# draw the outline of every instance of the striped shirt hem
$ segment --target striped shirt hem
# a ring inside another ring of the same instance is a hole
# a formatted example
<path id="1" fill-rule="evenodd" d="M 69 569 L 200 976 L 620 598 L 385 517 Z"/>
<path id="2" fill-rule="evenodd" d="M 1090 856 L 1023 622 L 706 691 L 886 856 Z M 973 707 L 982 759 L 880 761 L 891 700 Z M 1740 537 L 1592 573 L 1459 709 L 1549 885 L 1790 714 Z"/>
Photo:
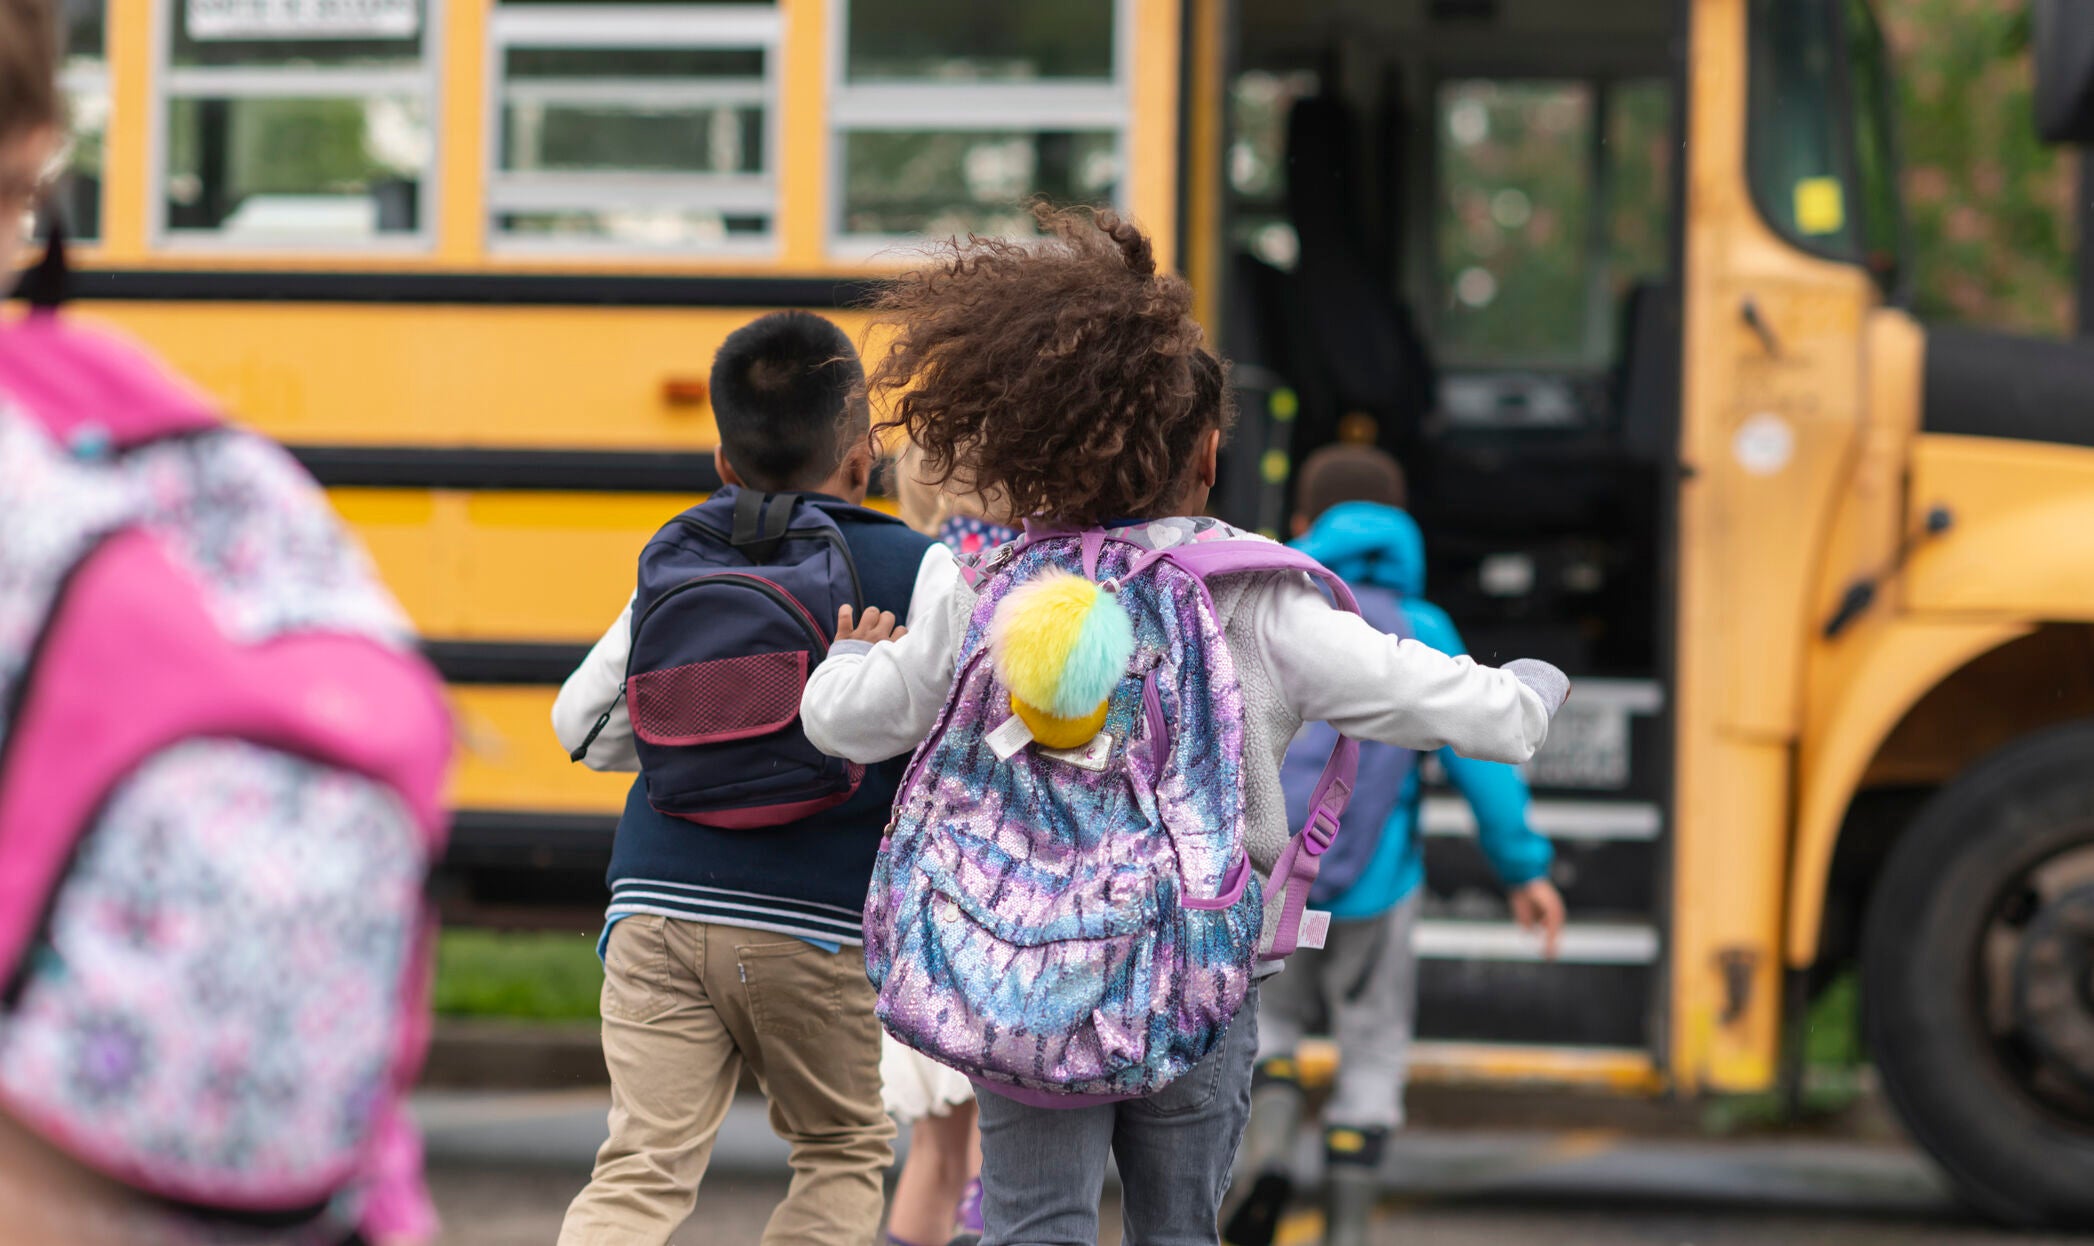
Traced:
<path id="1" fill-rule="evenodd" d="M 803 938 L 853 945 L 862 944 L 862 924 L 859 914 L 838 906 L 740 891 L 639 879 L 622 879 L 613 884 L 611 902 L 605 914 L 611 919 L 643 914 L 769 931 Z"/>

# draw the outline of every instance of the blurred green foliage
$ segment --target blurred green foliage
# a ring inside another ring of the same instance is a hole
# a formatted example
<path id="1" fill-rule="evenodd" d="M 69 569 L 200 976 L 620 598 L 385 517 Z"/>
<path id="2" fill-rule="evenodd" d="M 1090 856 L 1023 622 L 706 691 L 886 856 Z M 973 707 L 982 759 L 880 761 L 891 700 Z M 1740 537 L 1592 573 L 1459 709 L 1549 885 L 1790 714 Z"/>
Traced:
<path id="1" fill-rule="evenodd" d="M 433 1004 L 438 1015 L 511 1018 L 540 1021 L 592 1021 L 597 1019 L 602 972 L 591 937 L 569 933 L 507 932 L 455 928 L 441 933 Z"/>
<path id="2" fill-rule="evenodd" d="M 2062 334 L 2072 330 L 2077 156 L 2041 145 L 2033 128 L 2030 32 L 2026 0 L 1879 0 L 1878 7 L 1891 47 L 1899 93 L 1904 198 L 1914 246 L 1914 308 L 1923 318 L 1958 321 L 2023 332 Z"/>

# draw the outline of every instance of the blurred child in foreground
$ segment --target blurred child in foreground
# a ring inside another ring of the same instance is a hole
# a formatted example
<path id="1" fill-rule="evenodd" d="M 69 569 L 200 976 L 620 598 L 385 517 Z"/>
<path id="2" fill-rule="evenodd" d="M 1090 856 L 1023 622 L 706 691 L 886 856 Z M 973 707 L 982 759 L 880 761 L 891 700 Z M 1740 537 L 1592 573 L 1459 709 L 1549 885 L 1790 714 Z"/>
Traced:
<path id="1" fill-rule="evenodd" d="M 410 987 L 422 872 L 398 849 L 409 817 L 377 803 L 418 793 L 333 766 L 335 757 L 291 758 L 277 739 L 181 729 L 147 746 L 88 818 L 67 824 L 73 854 L 48 888 L 21 886 L 36 848 L 19 815 L 0 828 L 8 918 L 41 907 L 0 1013 L 0 1245 L 175 1246 L 403 1245 L 433 1241 L 438 1226 L 422 1180 L 420 1143 L 395 1096 L 418 1057 L 425 1002 Z M 185 723 L 179 671 L 152 619 L 82 606 L 82 585 L 121 542 L 130 567 L 180 567 L 170 614 L 206 605 L 218 613 L 188 638 L 242 648 L 233 670 L 264 642 L 310 643 L 304 629 L 326 623 L 368 672 L 373 651 L 389 677 L 411 667 L 408 625 L 312 480 L 277 447 L 232 426 L 142 350 L 54 310 L 63 288 L 62 248 L 54 241 L 39 272 L 38 309 L 0 324 L 0 655 L 0 753 L 69 725 L 78 744 L 127 722 Z M 62 167 L 65 115 L 57 81 L 59 26 L 51 0 L 0 0 L 0 297 L 15 284 L 28 223 Z M 57 650 L 93 629 L 140 651 L 154 683 L 120 706 L 46 674 Z M 416 746 L 446 737 L 432 675 L 421 705 L 392 697 L 413 675 L 379 684 L 366 705 L 335 704 L 350 723 L 367 709 L 419 723 Z M 84 423 L 60 446 L 56 419 L 79 412 L 144 431 L 114 456 L 105 424 Z M 285 1161 L 284 1151 L 311 1148 L 313 1120 L 331 1122 L 327 1172 Z M 391 1050 L 393 1067 L 324 1080 L 307 1075 L 376 1050 Z M 161 396 L 189 422 L 182 435 L 156 433 Z M 37 805 L 12 799 L 26 779 L 0 770 L 13 811 Z M 98 387 L 93 408 L 51 378 Z M 439 778 L 447 753 L 438 742 L 422 771 Z M 65 588 L 43 595 L 37 587 L 63 566 Z M 212 692 L 211 709 L 236 713 L 233 695 Z M 159 802 L 186 787 L 187 810 Z M 354 1104 L 328 1096 L 354 1081 Z M 177 1203 L 174 1187 L 206 1191 Z M 338 876 L 310 868 L 316 853 Z"/>
<path id="2" fill-rule="evenodd" d="M 1361 1246 L 1376 1194 L 1375 1177 L 1389 1133 L 1399 1127 L 1416 998 L 1416 957 L 1412 945 L 1423 879 L 1420 777 L 1415 753 L 1388 745 L 1363 741 L 1358 786 L 1310 901 L 1333 914 L 1325 947 L 1297 952 L 1287 971 L 1264 986 L 1252 1122 L 1237 1168 L 1227 1239 L 1236 1246 L 1270 1243 L 1291 1188 L 1292 1141 L 1304 1107 L 1297 1048 L 1311 1033 L 1330 1033 L 1340 1049 L 1336 1081 L 1324 1113 L 1329 1246 Z M 1300 472 L 1293 544 L 1346 579 L 1370 624 L 1455 656 L 1466 651 L 1448 616 L 1424 599 L 1424 547 L 1417 523 L 1405 512 L 1406 485 L 1398 462 L 1379 449 L 1339 444 L 1309 455 Z M 1528 792 L 1515 767 L 1439 750 L 1436 759 L 1475 812 L 1482 851 L 1509 891 L 1513 914 L 1522 926 L 1538 931 L 1552 956 L 1564 917 L 1563 902 L 1548 877 L 1553 848 L 1527 822 Z M 1283 774 L 1291 815 L 1300 816 L 1330 743 L 1319 723 L 1292 745 Z"/>

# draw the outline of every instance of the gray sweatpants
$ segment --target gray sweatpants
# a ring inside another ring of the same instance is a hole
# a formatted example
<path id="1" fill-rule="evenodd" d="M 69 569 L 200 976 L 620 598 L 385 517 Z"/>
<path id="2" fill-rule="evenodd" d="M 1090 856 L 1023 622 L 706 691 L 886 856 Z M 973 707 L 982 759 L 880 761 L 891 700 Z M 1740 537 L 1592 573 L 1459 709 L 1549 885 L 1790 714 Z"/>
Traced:
<path id="1" fill-rule="evenodd" d="M 1335 1084 L 1323 1116 L 1327 1125 L 1371 1129 L 1396 1128 L 1403 1122 L 1403 1098 L 1416 1002 L 1416 960 L 1412 939 L 1422 888 L 1386 914 L 1366 921 L 1331 922 L 1324 949 L 1300 949 L 1287 959 L 1285 970 L 1261 983 L 1258 1059 L 1292 1055 L 1310 1034 L 1328 1033 L 1339 1046 L 1339 1063 Z"/>

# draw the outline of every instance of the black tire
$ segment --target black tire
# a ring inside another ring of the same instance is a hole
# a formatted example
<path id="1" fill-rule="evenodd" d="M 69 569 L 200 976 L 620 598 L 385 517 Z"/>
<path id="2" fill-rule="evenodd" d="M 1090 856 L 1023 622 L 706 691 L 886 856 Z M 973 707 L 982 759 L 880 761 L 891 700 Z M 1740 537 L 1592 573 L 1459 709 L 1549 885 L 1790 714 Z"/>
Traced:
<path id="1" fill-rule="evenodd" d="M 2094 1118 L 2040 1094 L 1998 1034 L 1988 1001 L 1988 931 L 1997 931 L 2004 906 L 2021 901 L 2037 868 L 2094 843 L 2094 722 L 2079 722 L 2023 737 L 1975 765 L 1929 800 L 1896 845 L 1875 887 L 1865 925 L 1862 955 L 1865 1036 L 1889 1098 L 1915 1140 L 1937 1160 L 1976 1209 L 2007 1224 L 2094 1227 Z"/>

